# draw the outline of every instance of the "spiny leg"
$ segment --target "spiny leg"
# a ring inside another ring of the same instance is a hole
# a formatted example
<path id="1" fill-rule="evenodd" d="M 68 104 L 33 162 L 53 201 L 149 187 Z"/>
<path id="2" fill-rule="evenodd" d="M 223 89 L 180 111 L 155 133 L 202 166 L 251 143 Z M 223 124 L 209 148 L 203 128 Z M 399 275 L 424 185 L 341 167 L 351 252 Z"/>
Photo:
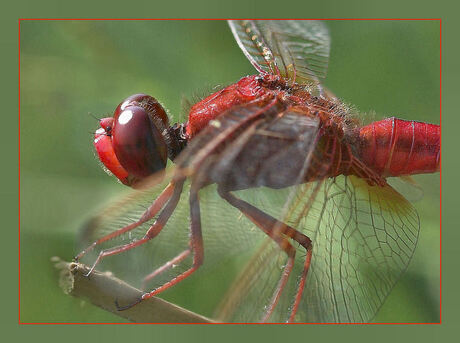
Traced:
<path id="1" fill-rule="evenodd" d="M 183 181 L 173 186 L 173 192 L 164 208 L 155 222 L 147 231 L 143 238 L 137 240 L 133 240 L 126 244 L 101 251 L 86 276 L 89 276 L 93 271 L 96 266 L 103 258 L 121 253 L 134 248 L 147 242 L 158 235 L 166 224 L 175 209 L 180 198 L 183 186 Z M 145 223 L 145 220 L 144 216 L 152 209 L 152 214 L 155 210 L 158 211 L 156 207 L 161 205 L 156 203 L 156 200 L 144 214 L 142 217 Z M 163 192 L 157 200 L 163 195 Z"/>
<path id="2" fill-rule="evenodd" d="M 304 264 L 304 266 L 298 286 L 294 302 L 292 306 L 291 313 L 289 317 L 288 322 L 293 322 L 298 309 L 298 307 L 302 299 L 302 295 L 304 290 L 309 269 L 311 264 L 312 253 L 312 249 L 311 240 L 307 249 L 306 247 L 306 258 Z"/>
<path id="3" fill-rule="evenodd" d="M 159 267 L 155 270 L 146 276 L 144 278 L 142 284 L 142 290 L 145 290 L 147 286 L 147 283 L 158 275 L 169 269 L 175 265 L 176 265 L 186 258 L 190 253 L 191 251 L 192 250 L 188 249 L 183 251 L 183 252 L 164 264 L 163 266 Z"/>
<path id="4" fill-rule="evenodd" d="M 74 261 L 78 261 L 87 253 L 94 249 L 98 245 L 109 240 L 132 230 L 136 228 L 151 219 L 163 208 L 165 204 L 171 197 L 173 193 L 175 185 L 172 183 L 170 183 L 155 200 L 152 204 L 143 214 L 139 220 L 104 236 L 95 241 L 84 250 L 74 257 Z"/>
<path id="5" fill-rule="evenodd" d="M 307 236 L 299 232 L 286 224 L 279 221 L 248 203 L 236 197 L 230 193 L 219 189 L 219 194 L 233 206 L 237 208 L 249 219 L 277 243 L 282 250 L 288 255 L 288 262 L 285 267 L 270 304 L 266 312 L 262 321 L 267 321 L 273 312 L 278 302 L 284 288 L 288 280 L 289 275 L 293 267 L 295 259 L 295 249 L 285 237 L 291 238 L 297 242 L 305 248 L 307 252 L 303 270 L 294 301 L 288 321 L 292 322 L 294 318 L 301 300 L 311 260 L 312 242 Z"/>
<path id="6" fill-rule="evenodd" d="M 149 275 L 153 274 L 157 275 L 174 264 L 172 261 L 182 261 L 188 254 L 193 253 L 193 263 L 191 267 L 176 277 L 150 292 L 143 294 L 141 300 L 147 299 L 158 294 L 163 291 L 171 287 L 191 275 L 196 270 L 200 267 L 203 262 L 204 254 L 201 227 L 200 208 L 199 206 L 198 191 L 192 183 L 189 200 L 190 202 L 190 233 L 189 248 L 161 267 Z"/>

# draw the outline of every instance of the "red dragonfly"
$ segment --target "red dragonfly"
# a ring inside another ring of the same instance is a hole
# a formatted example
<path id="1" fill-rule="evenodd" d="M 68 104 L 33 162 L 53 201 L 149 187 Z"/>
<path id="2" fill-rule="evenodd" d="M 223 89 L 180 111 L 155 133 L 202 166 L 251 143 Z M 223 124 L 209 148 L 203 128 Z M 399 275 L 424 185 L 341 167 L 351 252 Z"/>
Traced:
<path id="1" fill-rule="evenodd" d="M 373 318 L 408 265 L 414 252 L 419 234 L 419 217 L 411 204 L 387 183 L 387 178 L 440 171 L 440 126 L 391 118 L 363 125 L 358 115 L 320 84 L 327 71 L 330 43 L 327 27 L 320 21 L 228 21 L 233 34 L 243 52 L 260 74 L 243 77 L 237 82 L 207 97 L 191 107 L 187 123 L 170 125 L 165 111 L 156 99 L 143 93 L 130 96 L 117 107 L 113 117 L 102 119 L 93 143 L 103 165 L 124 184 L 139 190 L 96 216 L 85 230 L 84 239 L 93 242 L 77 256 L 77 260 L 99 247 L 91 272 L 102 260 L 128 261 L 127 275 L 139 266 L 139 254 L 151 266 L 142 283 L 147 292 L 133 303 L 116 305 L 122 310 L 158 294 L 185 279 L 202 266 L 221 267 L 223 275 L 231 275 L 221 256 L 244 260 L 245 266 L 234 279 L 216 312 L 216 318 L 223 321 L 330 322 L 368 322 Z M 138 251 L 137 260 L 130 260 L 132 251 Z M 168 157 L 176 166 L 167 169 Z M 121 245 L 107 244 L 118 239 Z"/>

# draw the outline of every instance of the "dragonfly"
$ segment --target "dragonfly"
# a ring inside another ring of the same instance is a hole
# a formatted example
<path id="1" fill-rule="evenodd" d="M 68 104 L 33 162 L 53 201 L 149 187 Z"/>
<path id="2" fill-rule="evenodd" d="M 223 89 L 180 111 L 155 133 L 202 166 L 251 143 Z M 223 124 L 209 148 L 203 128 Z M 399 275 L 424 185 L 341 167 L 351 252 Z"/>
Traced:
<path id="1" fill-rule="evenodd" d="M 82 239 L 88 246 L 74 258 L 78 260 L 92 256 L 90 273 L 101 263 L 111 260 L 114 265 L 126 264 L 121 274 L 138 275 L 142 259 L 149 268 L 141 281 L 144 292 L 140 298 L 125 304 L 117 303 L 119 310 L 124 310 L 173 287 L 179 287 L 190 277 L 200 277 L 200 270 L 220 270 L 223 279 L 233 275 L 213 316 L 218 320 L 228 322 L 370 322 L 408 266 L 416 248 L 420 226 L 418 214 L 410 202 L 388 183 L 388 178 L 407 178 L 411 175 L 438 172 L 440 168 L 440 125 L 394 118 L 363 124 L 363 117 L 322 85 L 327 73 L 330 45 L 328 29 L 321 20 L 229 20 L 229 26 L 238 45 L 257 71 L 256 75 L 246 76 L 191 106 L 187 122 L 170 125 L 166 111 L 154 97 L 144 94 L 132 95 L 119 104 L 112 117 L 101 119 L 94 137 L 94 147 L 105 169 L 135 191 L 93 217 L 83 230 Z M 228 260 L 238 260 L 239 271 L 232 274 L 233 266 Z"/>

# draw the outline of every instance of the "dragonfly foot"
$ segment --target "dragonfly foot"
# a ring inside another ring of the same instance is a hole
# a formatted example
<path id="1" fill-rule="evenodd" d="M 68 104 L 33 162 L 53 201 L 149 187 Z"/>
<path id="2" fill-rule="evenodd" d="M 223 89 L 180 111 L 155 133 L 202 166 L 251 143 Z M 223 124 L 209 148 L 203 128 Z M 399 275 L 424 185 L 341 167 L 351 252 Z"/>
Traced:
<path id="1" fill-rule="evenodd" d="M 90 278 L 90 277 L 93 272 L 95 266 L 93 266 L 93 268 L 92 266 L 86 274 L 83 274 L 84 277 L 89 278 Z"/>

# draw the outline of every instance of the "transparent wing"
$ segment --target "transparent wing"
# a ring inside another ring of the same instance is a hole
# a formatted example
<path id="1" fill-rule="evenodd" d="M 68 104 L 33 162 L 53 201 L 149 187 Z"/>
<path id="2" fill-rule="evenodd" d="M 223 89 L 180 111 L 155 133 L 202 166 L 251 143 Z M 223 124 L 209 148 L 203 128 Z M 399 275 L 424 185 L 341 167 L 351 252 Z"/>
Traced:
<path id="1" fill-rule="evenodd" d="M 216 311 L 215 317 L 221 321 L 230 322 L 255 322 L 260 321 L 281 277 L 288 259 L 286 253 L 279 248 L 270 238 L 265 238 L 257 247 L 250 259 L 246 263 L 223 298 Z M 252 199 L 246 198 L 248 202 L 274 217 L 287 223 L 295 228 L 299 228 L 287 222 L 285 214 L 286 204 L 290 204 L 290 210 L 299 199 L 292 195 L 302 193 L 302 201 L 316 199 L 318 190 L 323 182 L 313 182 L 300 186 L 294 186 L 275 191 L 267 189 L 260 190 L 258 196 L 254 195 Z M 303 268 L 306 253 L 305 249 L 294 242 L 292 243 L 297 250 L 294 267 L 277 305 L 269 320 L 271 322 L 286 322 L 289 317 L 296 293 L 299 279 Z M 314 202 L 309 209 L 311 224 L 317 222 L 319 209 L 312 208 L 318 203 Z M 302 211 L 303 209 L 301 205 L 296 211 Z"/>
<path id="2" fill-rule="evenodd" d="M 398 280 L 406 269 L 412 257 L 417 243 L 419 231 L 419 218 L 414 208 L 398 193 L 388 185 L 384 187 L 368 185 L 364 180 L 354 177 L 341 177 L 326 181 L 321 196 L 317 199 L 323 202 L 320 220 L 315 231 L 309 233 L 314 241 L 313 259 L 311 267 L 312 274 L 307 283 L 303 307 L 297 320 L 311 322 L 369 322 L 376 314 Z"/>
<path id="3" fill-rule="evenodd" d="M 258 71 L 262 73 L 271 73 L 299 83 L 315 85 L 319 84 L 320 80 L 326 78 L 330 48 L 330 40 L 327 28 L 321 21 L 307 20 L 230 20 L 229 24 L 233 34 L 244 54 Z"/>
<path id="4" fill-rule="evenodd" d="M 370 322 L 374 317 L 395 285 L 406 269 L 413 255 L 417 243 L 419 231 L 419 220 L 415 209 L 400 195 L 388 185 L 384 187 L 370 186 L 364 181 L 355 177 L 341 177 L 320 182 L 306 184 L 296 187 L 297 201 L 291 201 L 291 216 L 284 219 L 286 223 L 300 230 L 313 240 L 313 257 L 302 301 L 295 318 L 296 322 L 340 323 L 345 322 Z M 220 320 L 245 321 L 254 320 L 254 312 L 262 298 L 256 295 L 269 293 L 273 290 L 274 280 L 287 258 L 268 240 L 264 247 L 247 263 L 220 305 L 217 316 Z M 305 254 L 303 247 L 297 247 L 296 267 L 278 307 L 270 320 L 283 323 L 286 319 L 286 313 L 292 304 L 298 279 L 295 275 L 300 275 Z"/>

